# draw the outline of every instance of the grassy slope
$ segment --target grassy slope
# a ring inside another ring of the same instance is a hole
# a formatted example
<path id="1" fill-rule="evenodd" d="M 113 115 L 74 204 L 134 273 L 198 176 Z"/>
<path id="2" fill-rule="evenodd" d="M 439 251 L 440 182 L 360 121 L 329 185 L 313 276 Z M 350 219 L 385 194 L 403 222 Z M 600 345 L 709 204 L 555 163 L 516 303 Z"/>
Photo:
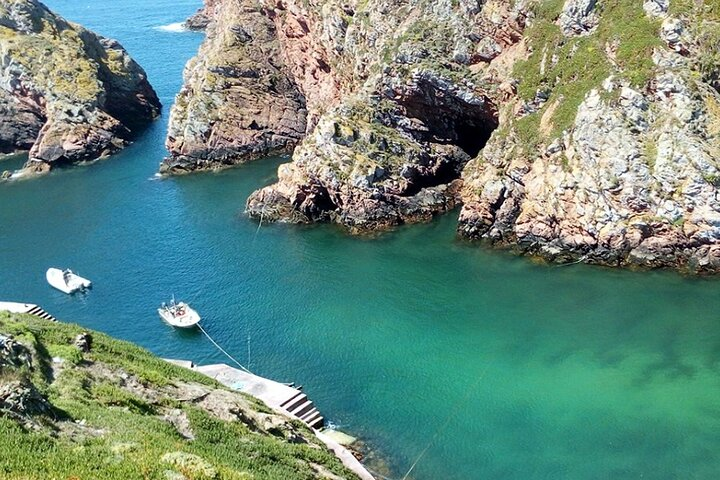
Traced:
<path id="1" fill-rule="evenodd" d="M 196 480 L 208 478 L 231 479 L 308 479 L 318 477 L 308 463 L 319 465 L 344 478 L 354 478 L 327 449 L 305 444 L 292 444 L 279 437 L 251 431 L 244 423 L 221 421 L 189 403 L 163 397 L 151 404 L 120 387 L 117 382 L 92 375 L 86 367 L 95 362 L 136 376 L 146 387 L 158 389 L 177 382 L 200 384 L 220 388 L 213 380 L 191 371 L 170 365 L 137 346 L 94 332 L 92 351 L 83 356 L 72 344 L 73 338 L 84 330 L 74 325 L 49 323 L 27 316 L 12 315 L 0 312 L 0 334 L 11 334 L 19 341 L 34 348 L 35 367 L 32 372 L 0 371 L 0 384 L 24 376 L 29 377 L 56 409 L 55 418 L 34 419 L 45 427 L 35 431 L 27 430 L 0 412 L 0 479 L 166 479 L 169 471 L 182 472 L 187 479 Z M 188 417 L 195 439 L 187 441 L 168 423 L 162 419 L 162 412 L 172 408 L 181 409 Z M 183 452 L 201 457 L 200 466 L 173 466 L 162 457 L 173 452 Z M 52 356 L 66 359 L 56 379 L 50 380 Z M 72 425 L 72 421 L 85 423 L 79 432 L 68 434 L 68 428 L 57 429 L 57 425 Z M 256 411 L 270 412 L 261 404 L 248 400 Z M 312 433 L 295 424 L 305 438 L 313 438 Z"/>

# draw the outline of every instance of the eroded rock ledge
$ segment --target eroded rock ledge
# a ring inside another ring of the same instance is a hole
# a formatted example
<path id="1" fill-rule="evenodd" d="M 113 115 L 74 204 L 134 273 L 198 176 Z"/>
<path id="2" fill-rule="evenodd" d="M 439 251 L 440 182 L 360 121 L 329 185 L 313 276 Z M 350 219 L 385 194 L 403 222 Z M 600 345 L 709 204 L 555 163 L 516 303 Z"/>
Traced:
<path id="1" fill-rule="evenodd" d="M 80 162 L 108 155 L 122 148 L 136 132 L 160 114 L 160 103 L 141 67 L 133 61 L 119 43 L 99 36 L 54 14 L 37 0 L 16 0 L 0 3 L 0 154 L 29 150 L 29 159 L 25 167 L 28 172 L 44 172 L 56 165 Z"/>

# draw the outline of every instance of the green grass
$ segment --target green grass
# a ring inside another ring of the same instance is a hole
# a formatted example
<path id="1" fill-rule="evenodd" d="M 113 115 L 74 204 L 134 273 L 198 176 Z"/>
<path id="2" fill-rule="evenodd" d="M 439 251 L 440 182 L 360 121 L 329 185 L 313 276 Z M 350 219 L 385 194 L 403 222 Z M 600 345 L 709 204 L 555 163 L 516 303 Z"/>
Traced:
<path id="1" fill-rule="evenodd" d="M 528 59 L 515 63 L 513 75 L 519 80 L 518 93 L 522 100 L 531 101 L 539 89 L 550 92 L 550 99 L 539 111 L 516 122 L 515 127 L 521 143 L 532 149 L 542 142 L 548 142 L 557 137 L 564 131 L 572 127 L 578 108 L 590 90 L 601 87 L 603 81 L 611 75 L 624 79 L 637 88 L 643 89 L 654 75 L 655 67 L 651 59 L 653 49 L 662 45 L 659 36 L 660 22 L 646 16 L 640 2 L 633 0 L 609 0 L 600 4 L 600 22 L 594 34 L 583 37 L 565 38 L 556 22 L 565 1 L 559 0 L 537 1 L 533 7 L 535 18 L 532 25 L 526 30 L 525 35 L 532 51 Z M 560 100 L 550 120 L 551 128 L 546 135 L 539 131 L 540 118 L 555 100 Z M 605 52 L 608 45 L 616 45 L 613 59 Z M 551 62 L 554 54 L 557 62 Z"/>
<path id="2" fill-rule="evenodd" d="M 92 331 L 93 343 L 91 352 L 83 355 L 71 346 L 74 337 L 85 329 L 75 325 L 51 323 L 27 316 L 0 313 L 0 333 L 11 334 L 34 350 L 35 370 L 26 373 L 56 409 L 51 416 L 38 424 L 52 426 L 35 431 L 26 429 L 7 417 L 0 416 L 0 478 L 10 480 L 95 479 L 99 480 L 140 479 L 166 480 L 171 471 L 193 480 L 210 479 L 317 479 L 313 464 L 318 465 L 344 478 L 354 478 L 329 451 L 311 444 L 291 444 L 282 437 L 256 431 L 240 421 L 228 422 L 217 419 L 195 405 L 164 396 L 162 387 L 179 382 L 195 382 L 211 387 L 220 387 L 212 379 L 164 362 L 143 349 Z M 152 403 L 123 388 L 119 375 L 109 376 L 93 370 L 92 365 L 100 362 L 105 370 L 132 373 L 148 388 L 160 393 L 159 400 Z M 166 408 L 179 408 L 186 414 L 195 437 L 192 441 L 186 440 L 162 417 Z M 57 377 L 52 379 L 47 370 L 53 356 L 65 359 Z M 0 382 L 12 381 L 19 372 L 0 371 Z M 252 399 L 246 399 L 255 411 L 270 412 Z M 305 438 L 314 439 L 312 433 L 294 422 Z"/>

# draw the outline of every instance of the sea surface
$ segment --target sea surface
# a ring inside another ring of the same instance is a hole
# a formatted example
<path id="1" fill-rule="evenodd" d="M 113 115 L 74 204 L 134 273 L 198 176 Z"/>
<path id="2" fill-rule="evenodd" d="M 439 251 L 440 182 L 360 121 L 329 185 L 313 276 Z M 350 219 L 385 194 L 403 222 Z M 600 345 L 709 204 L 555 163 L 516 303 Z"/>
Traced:
<path id="1" fill-rule="evenodd" d="M 417 462 L 408 479 L 720 479 L 720 283 L 715 279 L 686 278 L 671 272 L 627 272 L 583 266 L 552 267 L 462 242 L 454 234 L 456 212 L 427 225 L 408 227 L 374 238 L 354 238 L 333 227 L 260 226 L 243 215 L 244 200 L 252 190 L 272 182 L 281 159 L 268 159 L 229 171 L 161 180 L 153 177 L 163 156 L 168 108 L 181 85 L 183 67 L 202 41 L 202 34 L 179 32 L 175 25 L 200 6 L 197 0 L 49 0 L 45 3 L 70 19 L 120 41 L 146 69 L 163 102 L 165 114 L 133 146 L 109 160 L 56 172 L 43 178 L 0 185 L 0 299 L 38 303 L 58 317 L 143 345 L 159 355 L 205 363 L 226 361 L 200 333 L 175 331 L 160 321 L 155 308 L 173 295 L 191 303 L 203 315 L 205 328 L 236 357 L 261 375 L 301 384 L 326 417 L 343 430 L 360 437 L 371 451 L 371 466 L 398 480 Z M 43 274 L 50 266 L 71 267 L 95 282 L 87 295 L 67 296 L 48 287 Z M 0 170 L 17 165 L 21 160 L 4 160 Z"/>

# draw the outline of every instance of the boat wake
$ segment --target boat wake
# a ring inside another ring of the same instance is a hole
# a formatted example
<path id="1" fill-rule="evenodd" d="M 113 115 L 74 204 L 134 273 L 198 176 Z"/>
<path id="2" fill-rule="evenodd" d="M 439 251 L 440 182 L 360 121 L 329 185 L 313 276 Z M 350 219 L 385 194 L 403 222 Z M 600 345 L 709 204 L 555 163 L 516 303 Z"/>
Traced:
<path id="1" fill-rule="evenodd" d="M 156 30 L 173 33 L 180 33 L 188 31 L 185 27 L 183 22 L 177 22 L 169 24 L 160 26 L 153 27 Z"/>

